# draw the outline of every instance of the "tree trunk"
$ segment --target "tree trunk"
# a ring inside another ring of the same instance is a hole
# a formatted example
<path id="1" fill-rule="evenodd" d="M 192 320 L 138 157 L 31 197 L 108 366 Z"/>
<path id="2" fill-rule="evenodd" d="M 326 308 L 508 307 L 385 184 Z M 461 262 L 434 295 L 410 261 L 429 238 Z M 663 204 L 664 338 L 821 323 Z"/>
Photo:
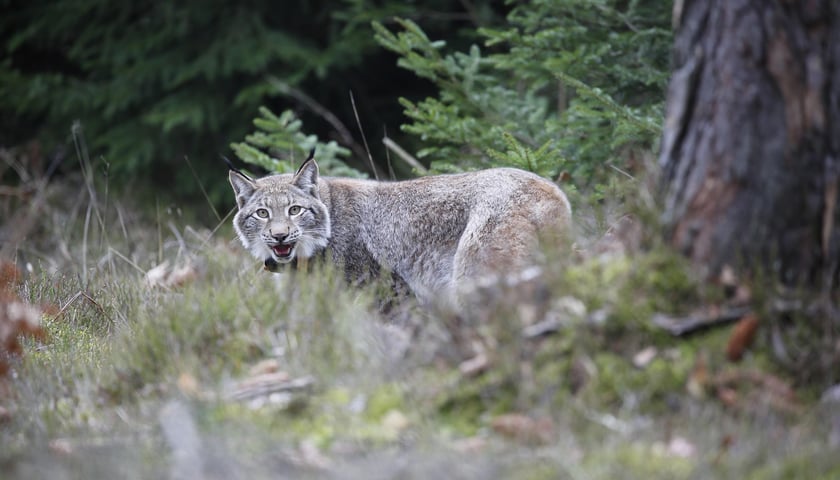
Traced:
<path id="1" fill-rule="evenodd" d="M 840 249 L 838 193 L 840 170 L 840 2 L 833 0 L 677 0 L 675 7 L 675 68 L 670 85 L 660 161 L 665 202 L 664 218 L 669 241 L 712 277 L 725 265 L 773 273 L 787 284 L 819 285 L 832 290 L 836 285 Z"/>

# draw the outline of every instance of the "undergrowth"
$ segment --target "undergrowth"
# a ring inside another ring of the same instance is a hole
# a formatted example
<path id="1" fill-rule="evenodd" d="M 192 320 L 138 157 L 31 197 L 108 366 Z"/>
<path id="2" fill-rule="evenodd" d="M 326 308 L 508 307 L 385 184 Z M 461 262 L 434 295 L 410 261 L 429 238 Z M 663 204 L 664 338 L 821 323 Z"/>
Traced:
<path id="1" fill-rule="evenodd" d="M 115 202 L 94 205 L 102 224 L 85 224 L 79 215 L 63 237 L 68 255 L 44 255 L 43 238 L 18 252 L 33 268 L 17 291 L 25 301 L 57 307 L 42 319 L 48 341 L 26 340 L 24 354 L 5 381 L 0 460 L 6 478 L 58 477 L 107 478 L 191 477 L 272 478 L 279 476 L 418 478 L 440 475 L 450 478 L 835 478 L 840 472 L 834 459 L 837 416 L 806 391 L 792 398 L 778 392 L 793 381 L 775 370 L 758 348 L 737 365 L 724 361 L 726 331 L 716 330 L 677 340 L 649 322 L 654 313 L 682 313 L 706 296 L 680 258 L 654 245 L 645 252 L 598 252 L 597 237 L 582 237 L 547 256 L 546 266 L 536 285 L 489 288 L 492 308 L 477 308 L 464 318 L 448 318 L 410 306 L 380 312 L 375 288 L 351 288 L 329 267 L 306 273 L 269 275 L 242 252 L 227 225 L 215 232 L 183 226 L 174 216 L 158 227 Z M 55 223 L 45 222 L 42 228 L 55 233 L 63 223 L 58 206 L 64 189 L 49 196 Z M 529 328 L 544 325 L 545 331 L 533 334 Z"/>

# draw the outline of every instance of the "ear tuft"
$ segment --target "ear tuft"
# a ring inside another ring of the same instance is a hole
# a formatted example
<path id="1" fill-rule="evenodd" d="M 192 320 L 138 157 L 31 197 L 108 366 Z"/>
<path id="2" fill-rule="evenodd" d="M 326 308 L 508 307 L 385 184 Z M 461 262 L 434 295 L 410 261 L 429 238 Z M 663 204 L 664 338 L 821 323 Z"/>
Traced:
<path id="1" fill-rule="evenodd" d="M 311 151 L 309 157 L 301 166 L 296 173 L 293 179 L 293 184 L 310 195 L 318 197 L 318 185 L 319 169 L 317 164 L 314 159 L 314 150 Z"/>
<path id="2" fill-rule="evenodd" d="M 239 171 L 233 170 L 229 170 L 229 180 L 234 191 L 238 208 L 241 209 L 254 193 L 256 186 L 254 180 Z"/>

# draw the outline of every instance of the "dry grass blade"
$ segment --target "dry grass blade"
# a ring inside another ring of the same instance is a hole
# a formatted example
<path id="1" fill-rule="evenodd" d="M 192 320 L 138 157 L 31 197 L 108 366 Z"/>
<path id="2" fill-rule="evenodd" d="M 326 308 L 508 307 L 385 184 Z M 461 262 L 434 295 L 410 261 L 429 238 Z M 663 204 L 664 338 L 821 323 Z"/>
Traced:
<path id="1" fill-rule="evenodd" d="M 56 313 L 55 317 L 58 318 L 62 316 L 65 312 L 74 302 L 80 298 L 83 298 L 96 307 L 99 312 L 104 316 L 106 315 L 104 308 L 89 295 L 83 291 L 79 291 L 70 298 L 60 310 Z"/>
<path id="2" fill-rule="evenodd" d="M 354 112 L 355 117 L 363 142 L 371 168 L 375 178 L 379 181 L 379 176 L 369 148 L 363 128 L 360 119 L 356 105 L 354 96 L 351 89 L 349 93 L 352 107 Z"/>
<path id="3" fill-rule="evenodd" d="M 213 213 L 217 220 L 221 222 L 221 217 L 217 209 L 216 209 L 199 177 L 188 156 L 184 155 L 184 159 L 188 166 L 206 201 Z"/>
<path id="4" fill-rule="evenodd" d="M 392 151 L 400 158 L 409 165 L 420 173 L 424 175 L 428 173 L 428 169 L 425 167 L 416 159 L 390 138 L 385 136 L 382 141 L 388 150 Z"/>
<path id="5" fill-rule="evenodd" d="M 309 376 L 291 379 L 287 373 L 283 372 L 277 372 L 257 375 L 247 379 L 239 383 L 230 391 L 225 396 L 230 399 L 242 401 L 270 395 L 276 393 L 309 392 L 315 383 L 314 378 Z"/>

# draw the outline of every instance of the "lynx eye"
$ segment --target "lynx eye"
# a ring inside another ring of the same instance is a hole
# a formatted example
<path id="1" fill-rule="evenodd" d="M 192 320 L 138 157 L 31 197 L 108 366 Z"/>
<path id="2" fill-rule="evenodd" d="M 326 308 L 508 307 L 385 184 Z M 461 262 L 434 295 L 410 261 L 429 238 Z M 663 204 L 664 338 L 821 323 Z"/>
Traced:
<path id="1" fill-rule="evenodd" d="M 261 218 L 267 218 L 269 217 L 269 213 L 267 209 L 263 208 L 261 208 L 256 210 L 256 215 Z"/>
<path id="2" fill-rule="evenodd" d="M 299 214 L 302 210 L 302 207 L 301 207 L 297 205 L 290 206 L 288 211 L 289 215 L 295 215 Z"/>

